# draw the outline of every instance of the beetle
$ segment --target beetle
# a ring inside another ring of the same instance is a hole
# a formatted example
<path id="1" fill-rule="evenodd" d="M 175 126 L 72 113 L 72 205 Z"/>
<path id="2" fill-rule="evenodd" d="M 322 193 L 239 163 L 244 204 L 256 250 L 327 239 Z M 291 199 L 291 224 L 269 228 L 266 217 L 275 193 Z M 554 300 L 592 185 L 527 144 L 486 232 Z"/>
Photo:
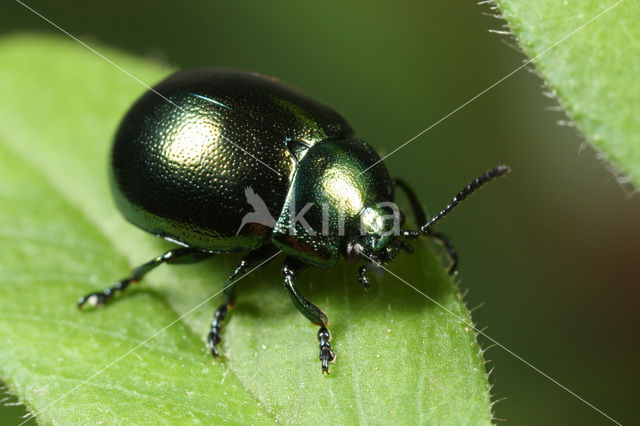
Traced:
<path id="1" fill-rule="evenodd" d="M 183 264 L 203 261 L 219 253 L 248 252 L 226 281 L 223 292 L 224 302 L 215 312 L 207 339 L 211 354 L 220 357 L 221 328 L 229 310 L 236 303 L 236 281 L 280 252 L 286 255 L 281 271 L 283 284 L 297 309 L 317 326 L 322 373 L 329 373 L 329 362 L 334 361 L 327 315 L 296 289 L 294 281 L 307 266 L 332 268 L 342 256 L 351 262 L 365 262 L 359 267 L 358 282 L 368 288 L 367 266 L 392 261 L 401 249 L 412 252 L 410 241 L 422 236 L 440 239 L 450 255 L 454 272 L 458 257 L 450 241 L 432 229 L 434 224 L 477 188 L 508 171 L 508 166 L 498 166 L 485 172 L 462 189 L 441 212 L 428 220 L 415 193 L 405 181 L 392 178 L 375 150 L 364 141 L 356 138 L 350 125 L 333 109 L 272 78 L 255 73 L 227 69 L 203 68 L 176 72 L 142 95 L 126 113 L 116 133 L 110 160 L 110 186 L 116 205 L 127 220 L 143 230 L 177 244 L 175 248 L 133 269 L 131 275 L 103 290 L 80 297 L 78 307 L 103 305 L 160 264 Z M 388 204 L 393 202 L 396 187 L 406 194 L 420 228 L 413 230 L 403 230 L 404 215 L 400 210 L 390 212 Z M 294 206 L 306 206 L 298 215 Z"/>

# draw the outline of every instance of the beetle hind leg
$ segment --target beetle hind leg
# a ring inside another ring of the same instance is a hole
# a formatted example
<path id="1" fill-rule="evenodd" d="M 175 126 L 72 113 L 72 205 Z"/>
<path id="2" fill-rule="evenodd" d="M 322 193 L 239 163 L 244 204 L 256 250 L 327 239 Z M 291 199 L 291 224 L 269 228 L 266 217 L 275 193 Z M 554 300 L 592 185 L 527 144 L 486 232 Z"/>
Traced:
<path id="1" fill-rule="evenodd" d="M 215 358 L 221 357 L 218 346 L 222 339 L 221 333 L 221 329 L 229 311 L 235 303 L 236 299 L 236 282 L 261 264 L 266 262 L 277 253 L 277 249 L 271 245 L 265 245 L 250 252 L 244 257 L 225 283 L 223 290 L 225 301 L 215 312 L 207 339 L 210 351 Z"/>
<path id="2" fill-rule="evenodd" d="M 313 323 L 320 326 L 317 336 L 320 350 L 319 356 L 323 373 L 329 373 L 329 362 L 335 361 L 335 354 L 332 349 L 330 341 L 331 337 L 329 330 L 325 327 L 328 325 L 328 318 L 324 312 L 304 297 L 294 285 L 294 279 L 306 268 L 305 264 L 290 257 L 286 257 L 282 270 L 285 289 L 287 290 L 294 304 L 299 311 Z"/>
<path id="3" fill-rule="evenodd" d="M 88 304 L 90 306 L 102 306 L 112 299 L 117 292 L 124 292 L 131 284 L 139 282 L 149 272 L 164 263 L 171 264 L 187 264 L 200 262 L 212 256 L 212 253 L 189 248 L 177 248 L 179 249 L 170 250 L 159 256 L 133 269 L 130 276 L 119 281 L 116 284 L 101 291 L 90 293 L 78 299 L 78 307 L 81 308 Z"/>

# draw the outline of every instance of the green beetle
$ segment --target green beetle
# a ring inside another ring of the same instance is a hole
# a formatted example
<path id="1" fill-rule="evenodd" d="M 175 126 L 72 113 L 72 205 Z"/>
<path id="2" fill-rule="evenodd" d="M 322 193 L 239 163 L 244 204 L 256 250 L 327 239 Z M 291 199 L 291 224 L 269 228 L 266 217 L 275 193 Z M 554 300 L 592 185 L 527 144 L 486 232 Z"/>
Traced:
<path id="1" fill-rule="evenodd" d="M 363 286 L 369 287 L 366 270 L 368 264 L 390 262 L 401 249 L 412 251 L 407 241 L 423 235 L 441 239 L 456 264 L 456 254 L 448 239 L 432 230 L 432 225 L 479 186 L 507 172 L 509 167 L 499 166 L 487 171 L 460 191 L 445 209 L 428 221 L 414 193 L 405 182 L 392 178 L 376 153 L 367 143 L 356 138 L 349 124 L 334 110 L 274 79 L 257 74 L 232 70 L 207 68 L 183 71 L 174 74 L 143 95 L 126 114 L 116 134 L 112 152 L 110 173 L 111 187 L 116 204 L 126 219 L 143 230 L 175 243 L 180 246 L 134 269 L 131 275 L 106 289 L 80 298 L 77 305 L 102 305 L 160 264 L 181 264 L 202 261 L 218 253 L 248 252 L 226 282 L 223 291 L 225 301 L 215 312 L 208 338 L 211 353 L 218 357 L 222 323 L 236 299 L 236 280 L 283 251 L 286 256 L 282 269 L 284 286 L 296 306 L 310 321 L 320 326 L 318 333 L 322 371 L 327 373 L 335 355 L 331 347 L 327 315 L 302 295 L 294 285 L 294 280 L 308 265 L 329 268 L 337 263 L 341 254 L 349 261 L 366 263 L 360 267 L 358 279 Z M 407 194 L 418 223 L 424 224 L 417 230 L 403 230 L 404 214 L 393 205 L 395 188 L 401 188 Z"/>

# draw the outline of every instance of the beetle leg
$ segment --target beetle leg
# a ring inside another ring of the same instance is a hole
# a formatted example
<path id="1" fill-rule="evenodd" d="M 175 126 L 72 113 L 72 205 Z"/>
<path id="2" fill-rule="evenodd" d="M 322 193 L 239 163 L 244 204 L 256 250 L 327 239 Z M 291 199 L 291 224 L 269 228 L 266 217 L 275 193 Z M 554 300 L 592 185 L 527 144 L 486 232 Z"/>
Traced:
<path id="1" fill-rule="evenodd" d="M 414 215 L 418 225 L 422 224 L 426 222 L 426 215 L 423 208 L 411 186 L 403 180 L 398 178 L 394 178 L 393 181 L 395 186 L 401 188 L 407 197 L 409 201 Z"/>
<path id="2" fill-rule="evenodd" d="M 414 249 L 412 245 L 410 245 L 407 241 L 403 240 L 398 240 L 398 242 L 399 248 L 405 251 L 410 254 L 414 252 Z"/>
<path id="3" fill-rule="evenodd" d="M 449 274 L 452 275 L 456 272 L 457 268 L 458 262 L 457 252 L 451 240 L 445 235 L 439 232 L 429 232 L 427 235 L 440 241 L 443 245 L 452 261 L 452 265 L 449 269 Z"/>
<path id="4" fill-rule="evenodd" d="M 78 301 L 78 307 L 81 308 L 87 303 L 91 306 L 101 306 L 113 298 L 116 292 L 123 292 L 130 284 L 138 282 L 149 272 L 161 264 L 165 263 L 170 264 L 183 264 L 196 263 L 204 260 L 212 256 L 212 253 L 198 250 L 191 248 L 177 248 L 179 249 L 170 250 L 159 256 L 133 269 L 130 276 L 119 281 L 116 284 L 101 291 L 88 294 L 82 297 Z"/>
<path id="5" fill-rule="evenodd" d="M 367 265 L 364 265 L 359 268 L 358 279 L 359 283 L 363 286 L 362 287 L 368 290 L 370 287 L 370 283 L 368 278 L 366 274 L 367 272 Z"/>
<path id="6" fill-rule="evenodd" d="M 393 180 L 395 185 L 403 190 L 409 200 L 415 217 L 419 224 L 426 223 L 426 215 L 415 193 L 408 183 L 401 179 L 396 178 Z M 457 252 L 450 239 L 445 235 L 441 233 L 433 231 L 430 231 L 427 235 L 441 241 L 453 263 L 449 270 L 449 274 L 455 273 L 458 263 Z"/>
<path id="7" fill-rule="evenodd" d="M 250 252 L 244 257 L 225 283 L 223 290 L 223 294 L 225 301 L 215 312 L 211 325 L 210 331 L 207 338 L 210 350 L 214 357 L 220 356 L 217 346 L 221 340 L 221 327 L 229 311 L 236 301 L 236 283 L 239 279 L 258 265 L 267 260 L 277 252 L 275 246 L 269 244 L 260 247 Z"/>
<path id="8" fill-rule="evenodd" d="M 305 269 L 307 265 L 291 257 L 287 257 L 282 268 L 282 274 L 285 288 L 288 292 L 294 304 L 299 311 L 313 323 L 320 326 L 317 337 L 319 341 L 320 351 L 319 358 L 322 363 L 322 373 L 329 373 L 329 367 L 328 363 L 335 360 L 335 355 L 331 347 L 330 341 L 331 337 L 327 328 L 328 322 L 328 318 L 322 310 L 313 304 L 300 293 L 294 284 L 294 279 Z"/>

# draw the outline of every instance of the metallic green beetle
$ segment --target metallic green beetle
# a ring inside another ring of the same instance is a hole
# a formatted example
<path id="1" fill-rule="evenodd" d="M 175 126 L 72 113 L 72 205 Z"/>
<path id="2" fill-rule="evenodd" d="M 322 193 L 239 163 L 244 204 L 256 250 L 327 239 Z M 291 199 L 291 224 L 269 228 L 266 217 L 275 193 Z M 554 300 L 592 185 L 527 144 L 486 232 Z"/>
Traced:
<path id="1" fill-rule="evenodd" d="M 448 239 L 432 230 L 432 225 L 479 186 L 508 171 L 507 166 L 499 166 L 484 173 L 458 193 L 447 207 L 428 221 L 414 193 L 405 182 L 392 178 L 376 153 L 366 142 L 356 139 L 349 124 L 334 110 L 272 78 L 253 73 L 211 68 L 182 71 L 171 76 L 143 95 L 129 110 L 118 129 L 112 151 L 110 174 L 112 192 L 118 207 L 127 220 L 144 230 L 181 246 L 134 269 L 131 275 L 107 289 L 81 297 L 77 305 L 102 305 L 161 263 L 180 264 L 202 261 L 218 253 L 249 251 L 224 285 L 225 302 L 215 312 L 208 338 L 211 351 L 217 357 L 222 323 L 236 299 L 236 280 L 283 251 L 286 255 L 282 269 L 284 285 L 295 305 L 308 319 L 319 326 L 320 358 L 323 372 L 330 372 L 328 363 L 336 359 L 331 346 L 327 315 L 303 296 L 294 285 L 294 279 L 309 265 L 332 268 L 341 254 L 350 261 L 363 261 L 358 278 L 362 286 L 369 287 L 366 271 L 367 264 L 390 262 L 401 248 L 411 252 L 408 240 L 424 235 L 441 239 L 456 263 L 456 254 Z M 405 191 L 419 223 L 424 224 L 417 230 L 403 230 L 404 216 L 392 203 L 396 186 Z"/>

